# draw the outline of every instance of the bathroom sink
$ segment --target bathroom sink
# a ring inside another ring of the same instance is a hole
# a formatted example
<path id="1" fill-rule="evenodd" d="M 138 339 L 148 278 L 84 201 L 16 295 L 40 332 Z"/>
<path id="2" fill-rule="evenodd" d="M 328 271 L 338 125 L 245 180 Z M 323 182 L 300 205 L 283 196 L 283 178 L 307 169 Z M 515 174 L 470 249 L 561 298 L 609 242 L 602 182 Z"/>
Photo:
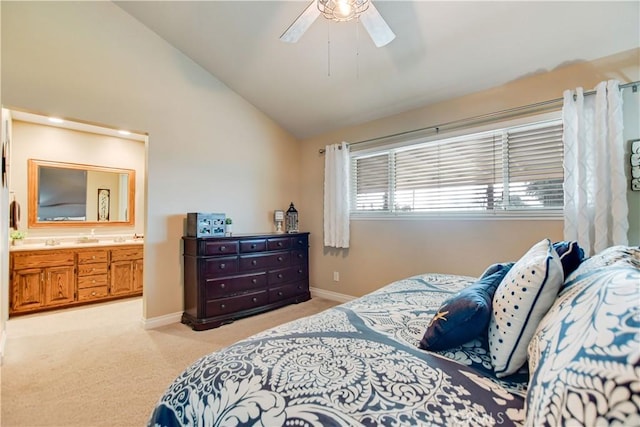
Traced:
<path id="1" fill-rule="evenodd" d="M 76 243 L 99 243 L 99 239 L 95 238 L 81 238 L 77 240 Z"/>

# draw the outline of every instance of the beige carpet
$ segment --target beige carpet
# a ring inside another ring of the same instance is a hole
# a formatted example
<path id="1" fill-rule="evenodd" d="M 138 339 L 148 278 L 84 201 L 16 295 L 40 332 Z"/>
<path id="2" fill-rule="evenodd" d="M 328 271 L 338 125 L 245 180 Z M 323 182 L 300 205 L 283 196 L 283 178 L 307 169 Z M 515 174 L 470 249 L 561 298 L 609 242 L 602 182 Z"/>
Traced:
<path id="1" fill-rule="evenodd" d="M 338 303 L 320 298 L 239 320 L 229 325 L 207 331 L 195 332 L 181 323 L 146 331 L 141 327 L 142 299 L 137 298 L 44 314 L 37 314 L 10 319 L 7 325 L 6 353 L 1 370 L 1 426 L 144 426 L 154 405 L 171 381 L 186 367 L 204 355 L 268 328 L 322 311 Z"/>

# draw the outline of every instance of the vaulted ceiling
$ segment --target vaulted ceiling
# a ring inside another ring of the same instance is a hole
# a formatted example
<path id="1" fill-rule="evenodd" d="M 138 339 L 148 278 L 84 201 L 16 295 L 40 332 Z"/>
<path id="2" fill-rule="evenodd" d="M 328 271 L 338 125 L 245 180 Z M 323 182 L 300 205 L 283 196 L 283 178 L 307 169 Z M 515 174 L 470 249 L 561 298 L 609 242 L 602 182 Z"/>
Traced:
<path id="1" fill-rule="evenodd" d="M 455 1 L 374 1 L 375 6 L 397 36 L 386 47 L 376 48 L 359 22 L 333 23 L 320 17 L 296 44 L 283 43 L 279 37 L 307 6 L 310 1 L 116 1 L 120 7 L 189 57 L 298 138 L 305 138 L 350 125 L 354 125 L 500 85 L 530 75 L 547 71 L 572 63 L 593 60 L 640 46 L 640 2 L 546 1 L 473 2 Z"/>

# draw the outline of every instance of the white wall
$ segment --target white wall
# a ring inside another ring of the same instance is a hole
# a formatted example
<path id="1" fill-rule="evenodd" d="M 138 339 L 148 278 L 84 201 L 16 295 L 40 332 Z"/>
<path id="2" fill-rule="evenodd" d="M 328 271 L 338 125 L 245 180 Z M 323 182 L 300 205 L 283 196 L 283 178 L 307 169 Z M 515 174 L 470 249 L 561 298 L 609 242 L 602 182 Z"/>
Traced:
<path id="1" fill-rule="evenodd" d="M 92 123 L 98 123 L 148 134 L 146 207 L 144 317 L 151 318 L 182 312 L 183 305 L 181 242 L 186 212 L 224 212 L 233 217 L 235 232 L 263 232 L 272 230 L 272 211 L 299 198 L 299 146 L 297 141 L 249 103 L 111 2 L 2 2 L 2 105 Z"/>

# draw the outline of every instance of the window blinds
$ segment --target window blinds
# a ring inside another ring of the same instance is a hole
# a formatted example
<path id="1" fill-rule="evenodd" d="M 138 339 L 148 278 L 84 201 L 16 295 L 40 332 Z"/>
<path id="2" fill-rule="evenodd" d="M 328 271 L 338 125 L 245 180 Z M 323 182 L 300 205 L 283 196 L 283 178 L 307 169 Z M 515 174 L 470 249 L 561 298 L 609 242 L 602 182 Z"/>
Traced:
<path id="1" fill-rule="evenodd" d="M 562 157 L 562 125 L 560 119 L 536 124 L 503 129 L 426 142 L 420 142 L 398 148 L 378 147 L 375 152 L 362 155 L 352 152 L 352 213 L 373 211 L 394 213 L 413 212 L 490 212 L 512 210 L 524 211 L 562 208 L 562 184 L 563 180 Z"/>

